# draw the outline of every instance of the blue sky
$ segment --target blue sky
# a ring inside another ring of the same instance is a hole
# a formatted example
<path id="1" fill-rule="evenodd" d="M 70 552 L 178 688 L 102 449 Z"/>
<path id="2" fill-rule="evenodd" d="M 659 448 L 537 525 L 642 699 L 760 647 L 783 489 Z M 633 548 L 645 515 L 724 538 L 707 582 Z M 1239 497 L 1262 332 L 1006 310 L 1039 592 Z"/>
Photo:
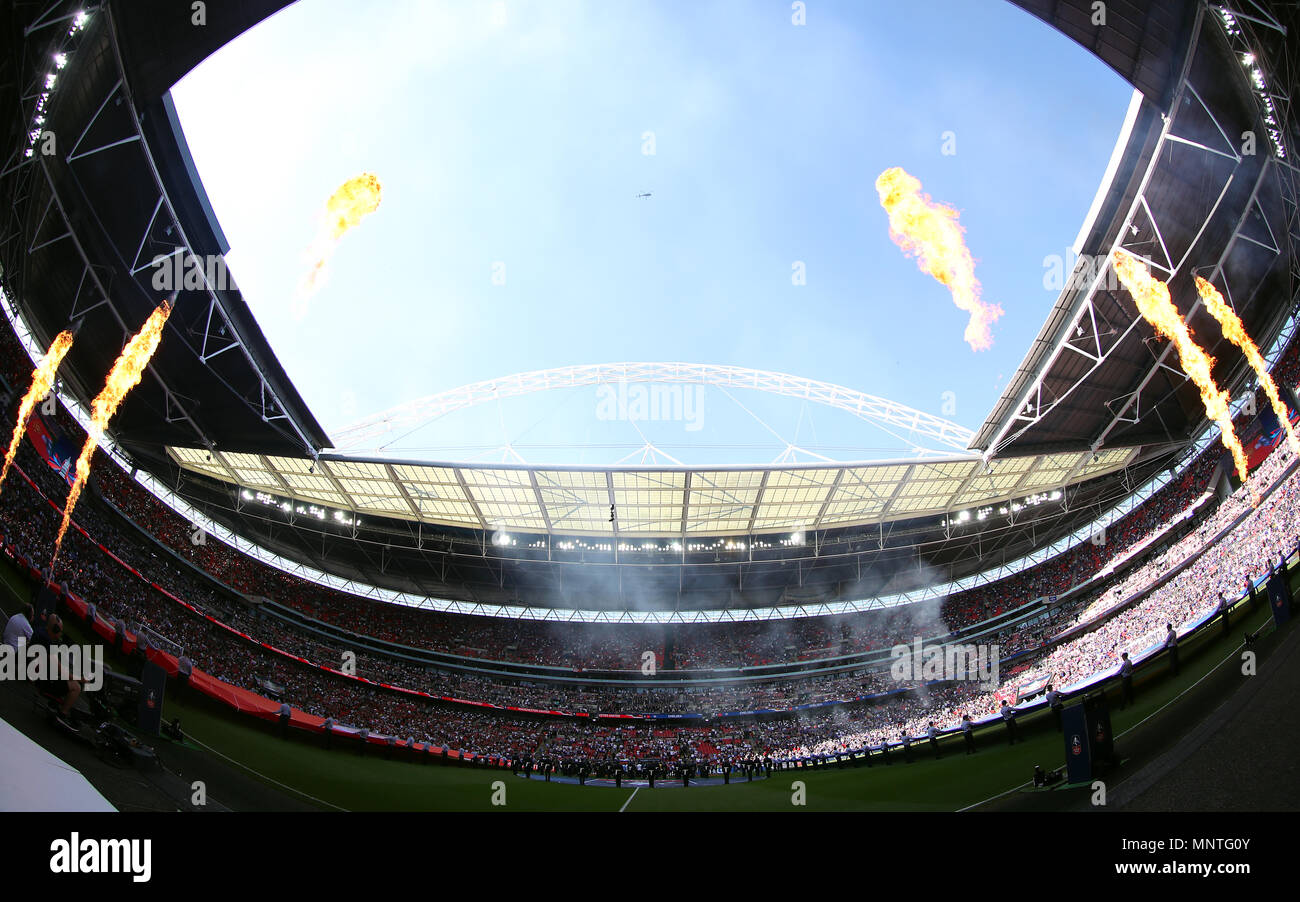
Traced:
<path id="1" fill-rule="evenodd" d="M 479 380 L 547 367 L 621 361 L 681 361 L 746 366 L 834 382 L 940 415 L 948 391 L 953 421 L 977 429 L 1034 338 L 1057 295 L 1043 286 L 1044 256 L 1065 253 L 1088 210 L 1119 132 L 1131 89 L 1100 62 L 1029 15 L 997 0 L 899 3 L 810 1 L 801 27 L 784 2 L 375 2 L 361 16 L 352 0 L 301 0 L 215 54 L 172 90 L 192 152 L 231 246 L 229 266 L 283 364 L 327 432 L 398 403 Z M 641 441 L 634 424 L 601 421 L 594 389 L 574 389 L 485 406 L 432 424 L 393 446 L 411 457 L 502 459 L 493 447 L 513 442 L 531 463 L 610 463 Z M 751 393 L 726 394 L 706 388 L 702 429 L 682 422 L 641 424 L 643 434 L 687 463 L 765 463 L 783 441 L 843 460 L 889 455 L 889 439 L 844 414 Z M 891 242 L 873 180 L 890 165 L 907 168 L 933 198 L 958 207 L 987 301 L 1002 304 L 993 350 L 976 353 L 961 339 L 967 316 Z M 342 181 L 363 171 L 376 172 L 385 187 L 381 208 L 341 241 L 325 284 L 300 318 L 291 302 L 323 202 Z M 791 284 L 795 260 L 806 266 L 806 285 Z M 954 133 L 956 154 L 943 154 L 944 132 Z M 496 263 L 504 264 L 505 285 L 492 281 Z"/>

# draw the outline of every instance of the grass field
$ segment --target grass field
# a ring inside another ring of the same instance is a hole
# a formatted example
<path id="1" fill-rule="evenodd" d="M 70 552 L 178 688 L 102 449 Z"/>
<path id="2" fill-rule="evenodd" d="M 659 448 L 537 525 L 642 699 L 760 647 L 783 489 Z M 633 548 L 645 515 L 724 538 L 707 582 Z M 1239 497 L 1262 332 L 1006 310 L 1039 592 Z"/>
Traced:
<path id="1" fill-rule="evenodd" d="M 1008 748 L 1001 725 L 977 735 L 978 754 L 965 756 L 959 736 L 942 742 L 943 758 L 934 761 L 925 742 L 914 747 L 914 764 L 904 764 L 901 754 L 893 754 L 891 766 L 856 767 L 773 773 L 772 778 L 723 786 L 680 786 L 680 781 L 641 789 L 575 785 L 513 776 L 508 770 L 467 768 L 406 760 L 400 754 L 388 761 L 383 748 L 369 747 L 363 757 L 352 743 L 336 741 L 334 749 L 325 749 L 323 737 L 293 734 L 282 739 L 272 724 L 241 716 L 192 691 L 169 689 L 163 717 L 179 717 L 194 745 L 231 762 L 283 792 L 306 798 L 323 809 L 434 811 L 824 811 L 960 810 L 1015 789 L 1030 778 L 1034 764 L 1053 769 L 1064 762 L 1063 743 L 1047 712 L 1018 719 L 1022 742 Z M 1214 629 L 1182 646 L 1183 668 L 1178 679 L 1165 676 L 1162 664 L 1154 673 L 1138 675 L 1137 703 L 1126 711 L 1112 711 L 1112 727 L 1119 738 L 1224 661 L 1240 641 L 1242 630 L 1256 630 L 1270 618 L 1266 604 L 1244 617 L 1240 612 L 1229 639 Z M 7 590 L 6 609 L 12 612 L 31 590 L 10 566 L 0 566 Z M 1067 807 L 1070 793 L 1055 790 L 1041 807 Z M 493 805 L 494 787 L 499 780 L 505 786 L 505 806 Z M 795 805 L 793 782 L 803 781 L 805 805 Z M 72 641 L 86 641 L 73 622 L 68 629 Z M 158 740 L 160 753 L 166 761 L 168 740 Z M 123 666 L 109 650 L 108 665 Z"/>

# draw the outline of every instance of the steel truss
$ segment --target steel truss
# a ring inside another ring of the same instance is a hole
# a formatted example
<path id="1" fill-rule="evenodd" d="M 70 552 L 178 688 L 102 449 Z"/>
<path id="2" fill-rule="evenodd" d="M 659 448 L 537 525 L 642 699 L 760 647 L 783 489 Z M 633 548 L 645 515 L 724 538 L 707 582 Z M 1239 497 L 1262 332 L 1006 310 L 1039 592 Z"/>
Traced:
<path id="1" fill-rule="evenodd" d="M 966 451 L 974 434 L 963 426 L 891 401 L 830 383 L 783 374 L 741 367 L 703 364 L 636 362 L 570 366 L 529 372 L 474 383 L 403 404 L 363 420 L 337 432 L 338 448 L 351 449 L 401 428 L 417 427 L 450 413 L 482 403 L 555 389 L 600 385 L 637 384 L 690 384 L 749 389 L 807 401 L 840 410 L 883 428 L 899 428 L 957 450 Z"/>
<path id="2" fill-rule="evenodd" d="M 1086 283 L 1054 348 L 982 454 L 992 459 L 1050 414 L 1090 379 L 1143 320 L 1136 316 L 1121 333 L 1098 329 L 1098 293 L 1118 288 L 1112 254 L 1121 248 L 1146 263 L 1156 277 L 1167 282 L 1190 267 L 1192 253 L 1233 183 L 1252 167 L 1190 79 L 1191 66 L 1205 28 L 1219 29 L 1239 54 L 1251 53 L 1252 39 L 1247 22 L 1259 28 L 1285 29 L 1255 2 L 1209 5 L 1199 8 L 1193 39 L 1157 143 L 1121 227 L 1100 264 L 1085 260 L 1075 270 L 1072 284 Z M 1292 293 L 1279 334 L 1271 336 L 1269 362 L 1273 363 L 1294 331 L 1300 302 L 1300 275 L 1295 250 L 1300 244 L 1300 191 L 1297 186 L 1297 171 L 1281 141 L 1282 128 L 1260 137 L 1258 153 L 1264 156 L 1249 197 L 1222 252 L 1212 265 L 1192 265 L 1192 269 L 1223 290 L 1227 300 L 1238 307 L 1248 300 L 1258 285 L 1233 285 L 1224 266 L 1237 242 L 1247 242 L 1289 261 Z M 1153 177 L 1164 167 L 1176 167 L 1183 172 L 1198 164 L 1202 169 L 1188 180 L 1199 179 L 1217 199 L 1199 222 L 1178 225 L 1195 227 L 1195 236 L 1180 253 L 1171 247 L 1162 224 L 1171 216 L 1146 194 Z M 1145 414 L 1141 404 L 1143 391 L 1162 368 L 1183 381 L 1188 377 L 1169 360 L 1174 347 L 1166 342 L 1135 389 L 1107 402 L 1108 423 L 1088 440 L 1094 453 L 1105 446 L 1110 433 L 1119 425 L 1137 423 Z M 1276 83 L 1260 55 L 1253 58 L 1262 75 L 1255 80 L 1255 95 L 1260 104 L 1260 121 L 1290 122 L 1290 101 L 1285 92 L 1265 87 Z M 1090 365 L 1059 392 L 1052 393 L 1044 386 L 1058 360 L 1071 353 L 1086 358 Z M 1184 108 L 1209 118 L 1222 141 L 1207 143 L 1178 134 Z M 1277 183 L 1287 228 L 1275 234 L 1260 203 L 1261 189 Z M 1203 152 L 1195 158 L 1170 155 L 1170 145 L 1189 146 Z M 1187 312 L 1188 321 L 1202 305 L 1198 296 Z M 1263 221 L 1263 232 L 1252 223 Z M 1240 369 L 1227 384 L 1235 384 Z"/>
<path id="3" fill-rule="evenodd" d="M 6 275 L 17 302 L 22 298 L 23 258 L 58 242 L 72 240 L 82 264 L 81 280 L 67 321 L 71 327 L 92 311 L 105 306 L 127 336 L 139 326 L 125 320 L 115 299 L 135 290 L 155 304 L 165 297 L 190 305 L 200 301 L 208 306 L 202 328 L 187 336 L 172 328 L 174 339 L 195 341 L 190 345 L 209 379 L 227 386 L 261 420 L 276 427 L 314 458 L 319 450 L 288 411 L 273 385 L 264 375 L 228 307 L 224 284 L 213 284 L 213 272 L 225 273 L 224 256 L 213 267 L 196 254 L 161 178 L 132 97 L 110 6 L 95 10 L 77 46 L 108 44 L 106 57 L 116 69 L 115 79 L 60 161 L 79 185 L 78 172 L 92 157 L 101 168 L 106 154 L 135 153 L 147 166 L 149 181 L 135 185 L 141 193 L 151 192 L 152 213 L 141 234 L 129 237 L 135 253 L 123 252 L 120 270 L 90 261 L 78 228 L 68 217 L 48 161 L 41 153 L 25 154 L 23 146 L 14 149 L 1 176 L 11 179 L 13 201 L 11 222 L 0 242 L 0 251 L 5 252 Z M 184 423 L 193 431 L 199 445 L 212 450 L 215 446 L 193 416 L 194 401 L 171 389 L 151 365 L 150 374 L 163 391 L 166 423 Z M 210 365 L 215 357 L 238 349 L 258 383 L 250 389 L 238 389 Z M 152 284 L 160 261 L 176 266 L 176 270 L 199 278 L 200 284 L 161 291 Z M 62 3 L 55 3 L 26 33 L 32 42 L 44 36 L 44 27 L 64 20 L 74 14 L 55 15 Z M 97 127 L 108 109 L 128 111 L 128 128 L 123 132 Z M 50 196 L 40 211 L 23 212 L 37 195 L 35 182 L 42 182 Z M 36 57 L 48 53 L 49 44 L 28 47 Z M 23 241 L 26 221 L 36 220 L 28 241 Z M 131 282 L 113 284 L 112 274 L 126 275 Z M 23 99 L 29 100 L 42 82 L 36 80 Z M 69 37 L 56 45 L 74 53 Z"/>

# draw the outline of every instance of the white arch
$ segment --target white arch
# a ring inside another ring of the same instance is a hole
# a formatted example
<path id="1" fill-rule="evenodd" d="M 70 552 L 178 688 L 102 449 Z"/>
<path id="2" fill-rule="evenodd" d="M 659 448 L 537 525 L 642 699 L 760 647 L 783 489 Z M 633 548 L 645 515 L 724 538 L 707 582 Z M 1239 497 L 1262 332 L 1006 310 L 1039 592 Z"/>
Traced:
<path id="1" fill-rule="evenodd" d="M 634 362 L 580 365 L 528 372 L 474 383 L 402 404 L 348 426 L 334 434 L 337 449 L 354 449 L 396 429 L 413 427 L 458 410 L 491 401 L 554 389 L 592 385 L 627 383 L 696 384 L 748 389 L 809 401 L 846 412 L 878 426 L 901 428 L 950 448 L 967 451 L 975 433 L 965 427 L 891 401 L 831 383 L 778 373 L 734 366 L 682 363 Z"/>

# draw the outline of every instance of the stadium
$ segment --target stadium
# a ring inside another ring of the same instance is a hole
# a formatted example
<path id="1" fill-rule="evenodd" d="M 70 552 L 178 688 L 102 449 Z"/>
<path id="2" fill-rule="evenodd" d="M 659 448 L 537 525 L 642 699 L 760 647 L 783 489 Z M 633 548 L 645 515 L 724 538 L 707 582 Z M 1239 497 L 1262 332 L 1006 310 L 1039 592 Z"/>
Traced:
<path id="1" fill-rule="evenodd" d="M 310 0 L 193 4 L 161 0 L 10 2 L 3 8 L 5 140 L 0 168 L 3 389 L 12 438 L 0 498 L 6 632 L 102 650 L 104 680 L 3 680 L 8 810 L 776 811 L 1295 810 L 1300 802 L 1289 768 L 1296 636 L 1287 624 L 1300 553 L 1300 401 L 1300 195 L 1293 4 L 1012 0 L 1007 12 L 1102 63 L 1132 94 L 1118 137 L 1054 293 L 1032 316 L 1037 333 L 976 428 L 833 381 L 726 362 L 590 362 L 591 347 L 559 348 L 565 363 L 403 393 L 400 402 L 326 433 L 262 327 L 265 298 L 245 298 L 172 90 L 215 53 Z M 689 418 L 700 387 L 718 396 L 749 391 L 903 436 L 901 446 L 876 458 L 820 456 L 783 437 L 774 460 L 756 464 L 731 448 L 688 464 L 645 435 L 618 461 L 526 463 L 419 454 L 383 440 L 448 418 L 558 390 L 593 392 L 623 419 Z M 1133 260 L 1173 304 L 1175 325 L 1152 314 Z M 1196 779 L 1246 743 L 1257 767 Z M 937 355 L 917 365 L 961 373 L 961 359 Z M 110 399 L 113 378 L 125 365 L 135 380 Z"/>

